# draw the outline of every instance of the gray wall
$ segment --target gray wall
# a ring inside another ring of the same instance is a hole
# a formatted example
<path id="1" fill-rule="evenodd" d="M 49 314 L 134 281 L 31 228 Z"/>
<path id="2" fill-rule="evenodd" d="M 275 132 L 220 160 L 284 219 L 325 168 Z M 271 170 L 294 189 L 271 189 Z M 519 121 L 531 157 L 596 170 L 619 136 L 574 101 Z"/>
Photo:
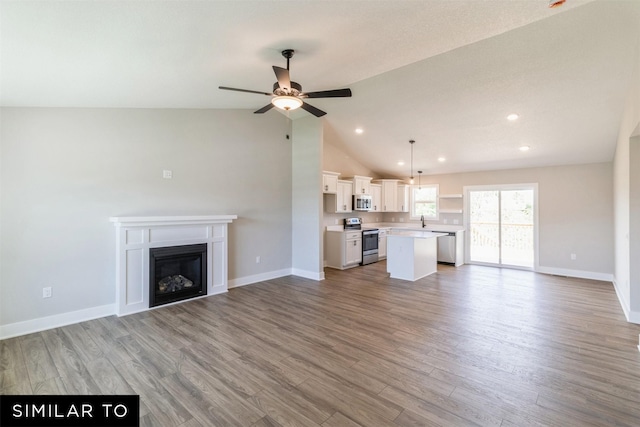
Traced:
<path id="1" fill-rule="evenodd" d="M 636 50 L 636 59 L 628 95 L 620 125 L 614 160 L 614 214 L 615 268 L 614 281 L 619 298 L 628 320 L 640 324 L 640 277 L 631 278 L 631 264 L 637 264 L 640 255 L 638 249 L 632 251 L 630 241 L 632 235 L 631 230 L 632 188 L 631 184 L 632 176 L 637 177 L 639 166 L 637 159 L 631 159 L 631 146 L 634 137 L 640 136 L 640 45 Z M 639 242 L 634 241 L 636 248 Z M 636 194 L 632 197 L 640 197 L 640 195 Z"/>
<path id="2" fill-rule="evenodd" d="M 613 222 L 612 163 L 596 163 L 598 164 L 575 165 L 466 173 L 429 176 L 422 180 L 423 184 L 438 183 L 441 194 L 452 194 L 463 193 L 463 186 L 538 183 L 539 264 L 541 268 L 580 271 L 588 273 L 600 273 L 611 276 L 614 269 L 613 242 Z M 578 258 L 574 261 L 570 260 L 570 253 L 575 253 Z M 441 215 L 441 219 L 448 218 L 454 217 Z"/>
<path id="3" fill-rule="evenodd" d="M 45 109 L 37 108 L 3 108 L 1 117 L 0 294 L 0 325 L 110 304 L 115 300 L 115 231 L 108 216 L 226 214 L 237 214 L 240 218 L 230 225 L 229 280 L 291 268 L 291 141 L 285 138 L 289 124 L 279 115 L 256 116 L 244 110 Z M 52 285 L 53 298 L 43 299 L 41 289 Z M 162 169 L 173 170 L 173 180 L 162 179 Z M 261 255 L 261 264 L 254 263 L 257 255 Z"/>
<path id="4" fill-rule="evenodd" d="M 318 280 L 325 279 L 322 266 L 323 242 L 321 229 L 322 219 L 322 161 L 323 139 L 323 121 L 311 116 L 295 120 L 292 125 L 293 131 L 293 152 L 292 166 L 293 180 L 292 203 L 292 263 L 293 273 L 300 276 Z"/>

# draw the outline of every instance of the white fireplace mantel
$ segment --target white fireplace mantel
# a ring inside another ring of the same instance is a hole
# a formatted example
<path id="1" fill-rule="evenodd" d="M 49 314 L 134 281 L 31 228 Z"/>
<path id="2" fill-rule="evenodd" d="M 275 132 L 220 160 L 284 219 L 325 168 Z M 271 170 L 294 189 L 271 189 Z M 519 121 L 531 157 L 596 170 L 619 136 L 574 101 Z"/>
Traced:
<path id="1" fill-rule="evenodd" d="M 110 217 L 109 221 L 116 227 L 116 312 L 118 316 L 149 310 L 149 249 L 154 248 L 207 243 L 207 296 L 227 292 L 228 272 L 228 224 L 237 219 L 237 215 L 204 215 L 202 216 L 166 216 Z"/>

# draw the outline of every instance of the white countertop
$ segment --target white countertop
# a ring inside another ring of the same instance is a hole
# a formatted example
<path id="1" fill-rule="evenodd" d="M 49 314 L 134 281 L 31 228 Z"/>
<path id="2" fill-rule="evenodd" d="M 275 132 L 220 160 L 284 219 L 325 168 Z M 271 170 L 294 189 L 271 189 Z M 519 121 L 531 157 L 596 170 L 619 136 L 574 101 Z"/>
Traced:
<path id="1" fill-rule="evenodd" d="M 428 225 L 424 228 L 421 227 L 419 223 L 397 223 L 369 223 L 361 225 L 363 230 L 374 229 L 383 229 L 403 231 L 430 232 L 453 232 L 464 231 L 464 227 L 459 225 Z M 326 227 L 326 231 L 336 231 L 340 232 L 344 231 L 344 225 L 331 225 Z"/>
<path id="2" fill-rule="evenodd" d="M 409 222 L 410 223 L 402 222 L 393 222 L 391 223 L 371 223 L 363 224 L 363 228 L 379 228 L 394 229 L 405 230 L 428 231 L 455 232 L 460 231 L 464 231 L 464 227 L 460 225 L 448 225 L 428 224 L 423 229 L 419 223 Z"/>
<path id="3" fill-rule="evenodd" d="M 445 233 L 441 233 L 429 231 L 419 230 L 403 230 L 393 229 L 387 233 L 387 237 L 417 238 L 422 238 L 420 239 L 429 238 L 434 238 L 447 235 Z"/>

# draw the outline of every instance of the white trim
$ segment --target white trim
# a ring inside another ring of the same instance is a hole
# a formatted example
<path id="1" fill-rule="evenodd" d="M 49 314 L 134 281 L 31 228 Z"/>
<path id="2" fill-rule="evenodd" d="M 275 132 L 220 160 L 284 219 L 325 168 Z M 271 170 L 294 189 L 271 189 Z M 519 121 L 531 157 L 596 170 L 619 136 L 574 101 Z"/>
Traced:
<path id="1" fill-rule="evenodd" d="M 470 241 L 471 237 L 470 228 L 470 191 L 495 190 L 499 191 L 506 190 L 517 190 L 521 189 L 528 190 L 533 190 L 534 204 L 533 220 L 534 224 L 533 236 L 534 242 L 534 258 L 533 271 L 540 271 L 539 260 L 539 193 L 538 183 L 532 183 L 506 184 L 484 185 L 475 185 L 463 186 L 463 194 L 464 198 L 463 211 L 463 228 L 470 231 L 465 234 L 465 241 L 464 248 L 465 252 L 464 259 L 466 264 L 473 264 L 470 260 Z M 496 266 L 510 268 L 510 266 L 498 264 L 486 264 Z"/>
<path id="2" fill-rule="evenodd" d="M 536 271 L 540 273 L 562 276 L 595 280 L 604 281 L 613 283 L 613 275 L 609 273 L 592 272 L 588 271 L 567 269 L 560 268 L 548 267 L 540 266 Z"/>
<path id="3" fill-rule="evenodd" d="M 439 200 L 440 200 L 439 193 L 439 184 L 426 184 L 422 185 L 416 184 L 412 184 L 407 186 L 409 189 L 409 220 L 419 220 L 422 218 L 419 216 L 413 216 L 415 202 L 414 197 L 414 190 L 422 188 L 435 188 L 435 198 L 433 202 L 436 206 L 436 212 L 435 216 L 429 217 L 424 218 L 425 221 L 438 221 L 440 213 L 451 213 L 449 212 L 441 212 Z"/>
<path id="4" fill-rule="evenodd" d="M 259 282 L 273 279 L 290 275 L 292 274 L 291 269 L 283 269 L 274 271 L 262 273 L 254 275 L 246 276 L 234 279 L 230 279 L 228 282 L 228 289 L 244 286 L 251 284 Z"/>
<path id="5" fill-rule="evenodd" d="M 630 309 L 630 305 L 625 297 L 624 293 L 622 293 L 618 286 L 617 282 L 614 277 L 612 281 L 614 286 L 615 291 L 624 314 L 627 321 L 631 323 L 640 324 L 640 312 L 634 311 Z M 640 342 L 640 335 L 639 337 L 639 344 Z M 640 345 L 639 348 L 640 351 Z"/>
<path id="6" fill-rule="evenodd" d="M 325 278 L 325 276 L 324 271 L 318 272 L 309 271 L 300 269 L 292 268 L 291 273 L 293 275 L 309 279 L 318 281 L 326 279 Z"/>
<path id="7" fill-rule="evenodd" d="M 168 225 L 206 225 L 214 223 L 231 223 L 233 219 L 237 219 L 237 215 L 202 215 L 198 216 L 160 216 L 138 217 L 110 217 L 109 221 L 114 223 L 115 226 L 132 227 L 167 226 Z"/>
<path id="8" fill-rule="evenodd" d="M 0 325 L 0 340 L 42 331 L 68 325 L 83 322 L 116 314 L 115 313 L 115 304 L 108 304 L 100 306 L 38 318 L 4 325 Z"/>
<path id="9" fill-rule="evenodd" d="M 165 216 L 143 217 L 110 217 L 109 220 L 114 224 L 116 233 L 116 314 L 120 316 L 135 313 L 149 309 L 149 251 L 153 248 L 198 244 L 207 244 L 207 262 L 206 295 L 212 295 L 227 292 L 228 278 L 228 224 L 237 219 L 237 215 L 203 215 L 201 216 Z"/>

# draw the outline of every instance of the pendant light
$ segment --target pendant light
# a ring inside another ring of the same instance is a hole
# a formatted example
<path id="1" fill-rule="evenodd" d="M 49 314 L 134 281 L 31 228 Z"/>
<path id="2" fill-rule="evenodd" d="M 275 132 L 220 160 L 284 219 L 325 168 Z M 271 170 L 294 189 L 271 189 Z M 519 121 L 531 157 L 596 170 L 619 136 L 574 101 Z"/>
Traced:
<path id="1" fill-rule="evenodd" d="M 413 148 L 415 141 L 416 140 L 410 140 L 409 142 L 411 145 L 411 169 L 410 184 L 414 184 L 413 167 Z"/>
<path id="2" fill-rule="evenodd" d="M 421 177 L 422 171 L 420 170 L 418 171 L 419 177 L 419 185 L 418 189 L 421 189 Z"/>

